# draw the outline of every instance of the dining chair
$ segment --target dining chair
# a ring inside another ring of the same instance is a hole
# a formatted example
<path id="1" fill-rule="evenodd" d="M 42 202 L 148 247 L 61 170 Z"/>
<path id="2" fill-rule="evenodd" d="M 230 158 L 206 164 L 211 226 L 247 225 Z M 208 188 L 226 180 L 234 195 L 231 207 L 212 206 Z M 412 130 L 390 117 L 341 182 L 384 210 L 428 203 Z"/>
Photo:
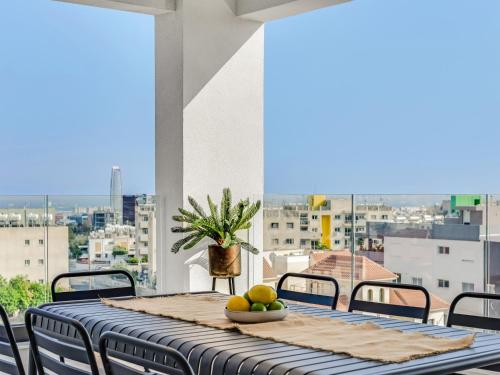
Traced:
<path id="1" fill-rule="evenodd" d="M 106 375 L 139 375 L 154 374 L 183 375 L 194 375 L 194 372 L 185 357 L 175 349 L 168 347 L 114 332 L 107 331 L 100 338 L 99 345 L 99 349 Z M 116 350 L 119 346 L 122 350 Z"/>
<path id="2" fill-rule="evenodd" d="M 38 374 L 39 375 L 44 375 L 48 373 L 53 373 L 61 375 L 99 375 L 98 365 L 93 350 L 89 335 L 81 323 L 75 320 L 43 310 L 35 308 L 29 308 L 25 315 L 25 321 L 31 347 L 31 351 Z"/>
<path id="3" fill-rule="evenodd" d="M 130 273 L 124 270 L 105 270 L 101 271 L 89 271 L 65 273 L 57 275 L 52 282 L 51 287 L 52 302 L 71 301 L 78 300 L 95 299 L 117 297 L 136 296 L 135 283 L 133 278 Z M 57 286 L 58 282 L 64 279 L 70 279 L 82 277 L 109 276 L 112 276 L 115 275 L 123 275 L 127 280 L 129 285 L 120 287 L 116 287 L 99 289 L 92 289 L 69 291 L 58 291 Z"/>
<path id="4" fill-rule="evenodd" d="M 25 371 L 15 337 L 7 314 L 4 307 L 0 304 L 0 315 L 3 325 L 1 330 L 0 347 L 0 364 L 0 373 L 3 373 L 11 375 L 25 375 Z"/>
<path id="5" fill-rule="evenodd" d="M 480 329 L 496 331 L 500 331 L 500 318 L 456 313 L 455 311 L 458 303 L 464 299 L 494 300 L 500 301 L 500 295 L 498 294 L 471 292 L 464 292 L 455 297 L 450 306 L 447 322 L 447 327 L 459 326 L 463 327 Z M 493 372 L 500 372 L 500 364 L 494 364 L 481 369 Z"/>
<path id="6" fill-rule="evenodd" d="M 356 285 L 352 292 L 348 310 L 348 312 L 356 311 L 410 318 L 421 319 L 423 323 L 427 323 L 430 309 L 431 301 L 429 293 L 424 287 L 417 285 L 402 284 L 386 282 L 364 281 Z M 356 299 L 358 292 L 364 287 L 371 287 L 369 286 L 378 288 L 399 289 L 417 291 L 423 295 L 425 303 L 423 307 L 415 306 L 398 305 L 394 304 L 360 300 Z"/>
<path id="7" fill-rule="evenodd" d="M 328 276 L 312 274 L 294 273 L 285 273 L 278 282 L 277 287 L 277 294 L 278 298 L 319 305 L 329 306 L 332 310 L 336 309 L 339 296 L 339 285 L 336 279 Z M 306 285 L 311 292 L 309 293 L 290 290 L 281 288 L 288 277 L 306 279 Z M 333 284 L 334 290 L 333 295 L 321 295 L 312 293 L 312 282 L 314 281 L 325 282 Z M 308 286 L 307 281 L 312 281 Z"/>

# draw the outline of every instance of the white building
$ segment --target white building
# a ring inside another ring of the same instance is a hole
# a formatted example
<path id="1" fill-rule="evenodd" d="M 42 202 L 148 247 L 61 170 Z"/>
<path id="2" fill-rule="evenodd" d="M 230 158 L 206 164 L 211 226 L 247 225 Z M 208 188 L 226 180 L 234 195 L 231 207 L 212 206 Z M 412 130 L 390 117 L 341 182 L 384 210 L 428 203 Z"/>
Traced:
<path id="1" fill-rule="evenodd" d="M 47 227 L 0 227 L 0 251 L 2 255 L 2 260 L 0 263 L 0 275 L 7 279 L 20 275 L 26 276 L 29 280 L 37 282 L 49 282 L 57 275 L 61 273 L 68 272 L 69 266 L 69 257 L 68 228 L 64 226 L 51 226 Z"/>
<path id="2" fill-rule="evenodd" d="M 124 256 L 135 256 L 135 227 L 127 225 L 115 225 L 109 224 L 103 229 L 93 231 L 89 234 L 88 255 L 90 264 L 91 263 L 99 262 L 112 263 L 117 259 L 113 255 L 113 250 L 118 247 L 125 249 L 126 253 Z"/>
<path id="3" fill-rule="evenodd" d="M 399 275 L 403 283 L 422 285 L 430 292 L 440 297 L 449 303 L 459 294 L 466 291 L 473 291 L 480 292 L 484 291 L 484 241 L 470 241 L 446 239 L 399 237 L 385 236 L 384 243 L 384 266 Z M 461 307 L 472 313 L 482 314 L 483 306 L 476 301 L 465 300 L 461 303 Z"/>

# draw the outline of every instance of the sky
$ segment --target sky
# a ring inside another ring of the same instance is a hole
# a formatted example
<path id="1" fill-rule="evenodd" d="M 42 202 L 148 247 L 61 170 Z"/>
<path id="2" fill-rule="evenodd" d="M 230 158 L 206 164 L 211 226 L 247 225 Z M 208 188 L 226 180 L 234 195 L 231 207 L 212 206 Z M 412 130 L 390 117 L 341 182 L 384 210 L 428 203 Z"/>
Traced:
<path id="1" fill-rule="evenodd" d="M 396 193 L 400 194 L 433 193 L 500 193 L 500 42 L 500 0 L 356 0 L 351 2 L 267 24 L 265 40 L 265 191 L 271 193 Z M 154 193 L 154 34 L 152 17 L 43 0 L 0 2 L 0 142 L 3 159 L 0 165 L 0 194 L 108 194 L 111 165 L 121 165 L 125 193 Z"/>

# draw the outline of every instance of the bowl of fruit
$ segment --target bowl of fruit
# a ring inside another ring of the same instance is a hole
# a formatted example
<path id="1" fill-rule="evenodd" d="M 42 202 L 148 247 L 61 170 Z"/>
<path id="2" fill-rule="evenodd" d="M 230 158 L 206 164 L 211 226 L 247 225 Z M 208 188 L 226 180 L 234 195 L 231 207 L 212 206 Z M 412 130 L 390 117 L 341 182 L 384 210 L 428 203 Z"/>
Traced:
<path id="1" fill-rule="evenodd" d="M 271 287 L 264 285 L 257 285 L 253 287 L 242 296 L 233 296 L 228 301 L 225 310 L 225 316 L 232 321 L 242 323 L 261 323 L 281 320 L 285 318 L 288 313 L 288 308 L 286 304 L 283 300 L 277 299 L 276 291 Z"/>

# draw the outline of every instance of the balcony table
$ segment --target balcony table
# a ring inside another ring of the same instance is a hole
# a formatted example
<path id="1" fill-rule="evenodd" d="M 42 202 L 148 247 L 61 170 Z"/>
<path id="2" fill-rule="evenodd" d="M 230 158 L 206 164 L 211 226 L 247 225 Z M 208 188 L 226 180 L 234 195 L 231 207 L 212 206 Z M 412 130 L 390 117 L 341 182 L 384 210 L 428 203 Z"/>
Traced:
<path id="1" fill-rule="evenodd" d="M 96 350 L 100 335 L 107 330 L 117 332 L 175 348 L 185 355 L 197 373 L 201 375 L 238 374 L 244 375 L 253 374 L 291 375 L 308 374 L 320 375 L 349 373 L 353 375 L 370 374 L 447 374 L 462 370 L 486 366 L 500 361 L 500 335 L 488 333 L 478 333 L 476 340 L 470 348 L 400 363 L 384 363 L 354 358 L 349 356 L 299 347 L 248 336 L 239 333 L 210 328 L 191 323 L 107 306 L 96 300 L 86 301 L 52 303 L 43 305 L 43 309 L 81 321 L 89 333 Z M 417 331 L 445 337 L 458 337 L 471 333 L 465 330 L 392 319 L 331 310 L 290 303 L 289 308 L 293 311 L 352 322 L 371 321 L 383 327 L 399 329 L 405 331 Z M 211 292 L 205 292 L 224 298 L 228 296 Z"/>

